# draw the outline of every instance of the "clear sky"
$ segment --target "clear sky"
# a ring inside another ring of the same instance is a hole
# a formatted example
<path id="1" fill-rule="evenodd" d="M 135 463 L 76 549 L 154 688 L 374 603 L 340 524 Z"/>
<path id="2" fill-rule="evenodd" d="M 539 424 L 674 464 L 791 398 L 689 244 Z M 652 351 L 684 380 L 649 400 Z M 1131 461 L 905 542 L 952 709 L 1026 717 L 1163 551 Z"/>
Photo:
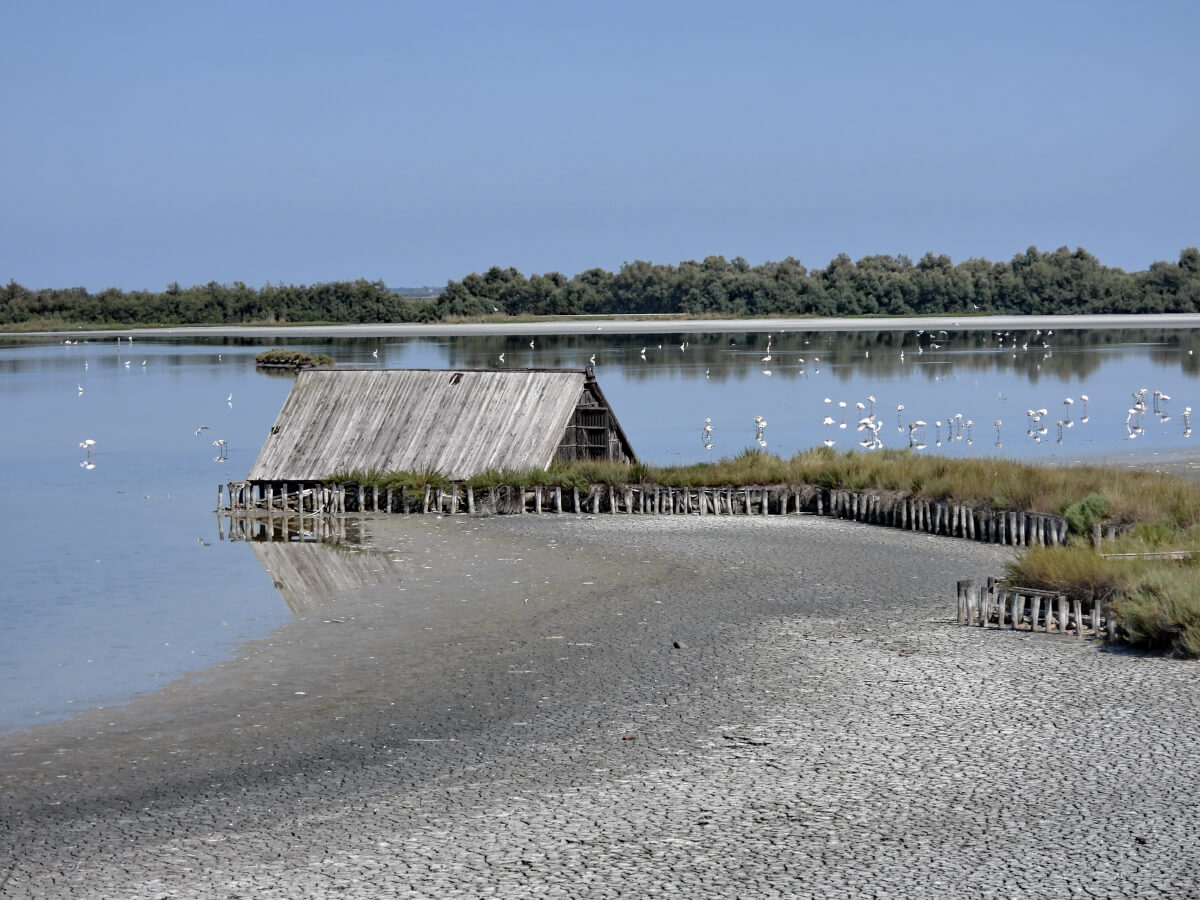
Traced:
<path id="1" fill-rule="evenodd" d="M 1200 243 L 1199 5 L 1191 0 L 1151 2 L 604 2 L 203 2 L 44 2 L 0 4 L 0 280 L 38 286 L 161 290 L 170 282 L 308 283 L 364 277 L 397 286 L 436 284 L 496 265 L 564 274 L 641 259 L 666 264 L 718 254 L 759 262 L 791 256 L 816 269 L 840 252 L 1008 258 L 1028 247 L 1082 246 L 1107 264 L 1137 270 Z"/>

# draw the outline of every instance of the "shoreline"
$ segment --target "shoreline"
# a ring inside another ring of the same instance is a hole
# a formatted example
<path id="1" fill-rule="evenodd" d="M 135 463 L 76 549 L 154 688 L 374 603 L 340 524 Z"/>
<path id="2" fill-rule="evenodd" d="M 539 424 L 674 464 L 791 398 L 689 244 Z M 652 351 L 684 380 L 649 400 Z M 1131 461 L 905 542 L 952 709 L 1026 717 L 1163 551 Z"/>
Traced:
<path id="1" fill-rule="evenodd" d="M 708 520 L 530 516 L 482 520 L 371 521 L 372 543 L 400 568 L 381 571 L 381 556 L 349 555 L 363 580 L 301 591 L 275 568 L 305 618 L 218 669 L 177 686 L 155 717 L 122 724 L 111 711 L 70 728 L 0 743 L 0 864 L 7 873 L 6 896 L 527 896 L 548 891 L 582 897 L 655 894 L 845 897 L 871 888 L 898 897 L 1009 895 L 1052 898 L 1077 879 L 1095 890 L 1122 892 L 1130 856 L 1137 855 L 1137 885 L 1164 885 L 1162 896 L 1188 896 L 1190 837 L 1200 825 L 1200 751 L 1189 738 L 1200 725 L 1193 664 L 1107 651 L 1089 641 L 953 625 L 953 579 L 993 574 L 1010 555 L 1003 548 L 812 517 Z M 399 586 L 421 601 L 395 607 Z M 998 856 L 990 851 L 1011 844 L 1023 852 Z"/>
<path id="2" fill-rule="evenodd" d="M 1128 329 L 1200 329 L 1200 314 L 1116 314 L 1112 315 L 1013 315 L 844 318 L 652 319 L 586 317 L 540 321 L 468 323 L 390 323 L 327 325 L 179 326 L 73 329 L 62 331 L 1 332 L 6 337 L 55 337 L 87 335 L 109 337 L 128 335 L 194 337 L 336 337 L 497 335 L 550 334 L 570 335 L 606 331 L 611 334 L 630 334 L 854 331 L 899 331 L 940 328 L 959 331 L 1007 329 L 1046 329 L 1089 330 Z"/>

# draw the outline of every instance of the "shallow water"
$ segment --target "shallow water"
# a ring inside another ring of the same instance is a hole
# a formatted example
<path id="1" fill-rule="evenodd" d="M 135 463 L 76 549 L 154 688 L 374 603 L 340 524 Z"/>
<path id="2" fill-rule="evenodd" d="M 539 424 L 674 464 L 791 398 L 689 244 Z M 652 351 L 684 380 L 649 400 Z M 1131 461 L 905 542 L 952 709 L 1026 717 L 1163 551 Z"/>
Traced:
<path id="1" fill-rule="evenodd" d="M 291 376 L 256 372 L 253 355 L 275 345 L 331 354 L 339 364 L 388 367 L 580 367 L 594 360 L 598 380 L 639 456 L 654 464 L 704 461 L 758 447 L 754 416 L 767 420 L 761 435 L 767 449 L 784 456 L 831 439 L 837 449 L 858 448 L 857 420 L 874 410 L 883 446 L 926 445 L 920 452 L 959 456 L 985 455 L 1058 462 L 1099 457 L 1140 462 L 1187 452 L 1191 444 L 1184 408 L 1200 400 L 1200 334 L 1183 330 L 1154 332 L 1080 331 L 1056 334 L 916 331 L 534 336 L 479 336 L 448 338 L 347 338 L 323 340 L 159 337 L 70 343 L 14 338 L 0 343 L 0 409 L 5 425 L 0 457 L 10 514 L 0 526 L 0 614 L 0 729 L 16 729 L 66 716 L 76 709 L 116 703 L 228 656 L 240 640 L 262 636 L 291 615 L 283 597 L 248 546 L 222 539 L 214 512 L 217 483 L 244 478 L 290 387 Z M 1129 418 L 1132 395 L 1144 388 L 1147 411 Z M 707 449 L 702 428 L 707 417 L 713 426 Z M 1047 411 L 1039 422 L 1031 422 L 1027 409 Z"/>

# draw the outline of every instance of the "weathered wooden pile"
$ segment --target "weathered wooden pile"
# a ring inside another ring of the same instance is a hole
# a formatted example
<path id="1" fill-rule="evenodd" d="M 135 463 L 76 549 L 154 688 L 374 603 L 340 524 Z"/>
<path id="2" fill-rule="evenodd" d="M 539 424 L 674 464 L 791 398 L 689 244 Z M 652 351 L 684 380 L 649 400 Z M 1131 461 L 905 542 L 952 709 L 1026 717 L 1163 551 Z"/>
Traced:
<path id="1" fill-rule="evenodd" d="M 983 588 L 970 579 L 957 582 L 957 624 L 1014 629 L 1065 635 L 1072 632 L 1078 639 L 1088 634 L 1108 640 L 1116 637 L 1116 623 L 1106 604 L 1096 598 L 1085 604 L 1079 597 L 1070 597 L 1066 594 L 1006 584 L 990 576 Z"/>
<path id="2" fill-rule="evenodd" d="M 501 486 L 481 488 L 460 484 L 393 489 L 350 483 L 283 483 L 279 486 L 246 481 L 218 486 L 218 508 L 242 516 L 268 516 L 298 513 L 328 515 L 364 512 L 423 514 L 511 515 L 553 513 L 663 515 L 792 515 L 805 513 L 848 519 L 869 524 L 1015 546 L 1063 544 L 1069 528 L 1064 517 L 1042 513 L 976 508 L 965 504 L 917 499 L 907 496 L 823 488 L 812 485 L 751 485 L 680 488 L 651 485 L 616 486 L 597 483 L 586 488 L 550 486 Z M 226 495 L 229 506 L 221 507 Z"/>

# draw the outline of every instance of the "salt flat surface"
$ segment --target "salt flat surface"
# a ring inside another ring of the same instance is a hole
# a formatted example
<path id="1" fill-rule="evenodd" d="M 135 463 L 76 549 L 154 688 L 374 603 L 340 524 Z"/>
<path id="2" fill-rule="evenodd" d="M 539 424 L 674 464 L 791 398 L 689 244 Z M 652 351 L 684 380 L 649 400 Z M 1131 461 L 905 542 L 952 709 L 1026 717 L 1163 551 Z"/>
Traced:
<path id="1" fill-rule="evenodd" d="M 1103 650 L 1090 641 L 954 626 L 953 580 L 998 572 L 1008 552 L 997 547 L 809 517 L 755 519 L 526 516 L 480 520 L 380 520 L 370 542 L 402 562 L 372 585 L 310 597 L 304 615 L 227 664 L 132 704 L 103 724 L 104 711 L 0 742 L 0 823 L 6 896 L 234 897 L 726 896 L 839 897 L 1194 897 L 1200 807 L 1195 664 Z M 391 603 L 402 586 L 420 597 Z"/>

